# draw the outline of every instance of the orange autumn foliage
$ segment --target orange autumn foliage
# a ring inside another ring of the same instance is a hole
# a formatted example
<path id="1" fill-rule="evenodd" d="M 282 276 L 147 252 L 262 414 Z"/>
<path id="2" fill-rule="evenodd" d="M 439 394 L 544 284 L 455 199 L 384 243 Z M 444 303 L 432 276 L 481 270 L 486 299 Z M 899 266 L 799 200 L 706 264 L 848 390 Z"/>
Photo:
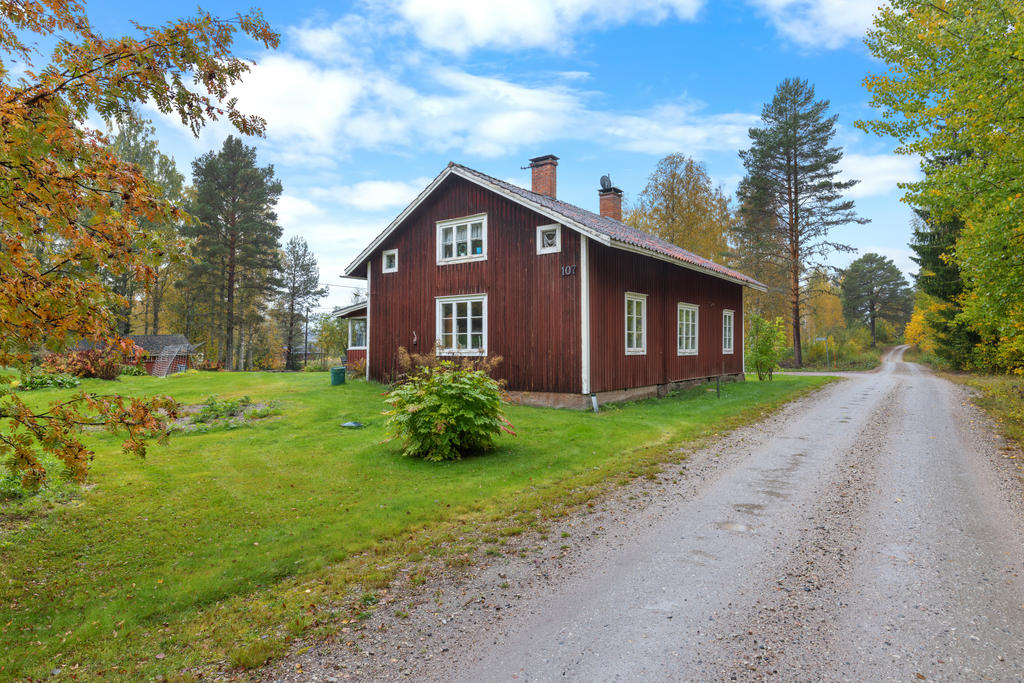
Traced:
<path id="1" fill-rule="evenodd" d="M 232 55 L 233 39 L 240 31 L 268 47 L 276 47 L 279 39 L 257 12 L 224 20 L 205 14 L 157 27 L 136 25 L 136 36 L 107 38 L 92 30 L 82 4 L 67 0 L 0 0 L 0 227 L 0 365 L 27 370 L 33 350 L 64 351 L 81 338 L 131 356 L 135 349 L 131 342 L 114 336 L 113 311 L 120 302 L 105 285 L 101 274 L 129 275 L 145 285 L 153 280 L 155 262 L 166 243 L 140 229 L 139 222 L 164 223 L 188 219 L 180 208 L 164 202 L 136 166 L 121 161 L 109 149 L 106 137 L 86 124 L 90 112 L 112 121 L 129 116 L 132 104 L 149 101 L 165 113 L 174 113 L 195 133 L 208 121 L 227 118 L 244 134 L 262 134 L 264 120 L 238 112 L 228 90 L 249 70 L 249 63 Z M 38 485 L 47 475 L 37 456 L 41 450 L 57 456 L 78 479 L 85 479 L 91 454 L 79 438 L 85 424 L 127 431 L 124 450 L 144 456 L 146 440 L 166 436 L 166 418 L 176 407 L 170 398 L 128 399 L 115 395 L 79 394 L 41 409 L 27 407 L 10 389 L 8 376 L 0 378 L 0 457 L 21 473 L 26 486 Z M 37 67 L 30 39 L 49 36 L 59 39 L 48 62 Z M 20 78 L 10 76 L 14 61 L 24 69 Z"/>

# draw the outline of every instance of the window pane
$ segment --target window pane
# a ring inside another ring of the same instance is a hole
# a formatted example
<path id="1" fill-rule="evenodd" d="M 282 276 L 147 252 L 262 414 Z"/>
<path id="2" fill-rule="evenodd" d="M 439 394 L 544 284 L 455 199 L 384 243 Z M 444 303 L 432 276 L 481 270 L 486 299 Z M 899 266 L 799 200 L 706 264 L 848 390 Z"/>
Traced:
<path id="1" fill-rule="evenodd" d="M 473 223 L 471 227 L 471 236 L 473 240 L 482 240 L 482 223 Z"/>
<path id="2" fill-rule="evenodd" d="M 475 350 L 479 350 L 483 348 L 483 338 L 482 334 L 473 334 L 472 337 L 472 345 L 471 347 Z"/>
<path id="3" fill-rule="evenodd" d="M 483 301 L 472 301 L 471 304 L 471 315 L 475 317 L 482 317 L 483 313 Z"/>
<path id="4" fill-rule="evenodd" d="M 472 332 L 482 334 L 483 330 L 483 319 L 480 317 L 474 317 L 470 320 L 472 321 Z"/>
<path id="5" fill-rule="evenodd" d="M 459 334 L 457 336 L 458 348 L 463 349 L 469 348 L 469 341 L 468 334 Z"/>
<path id="6" fill-rule="evenodd" d="M 472 254 L 479 255 L 483 253 L 483 244 L 482 240 L 473 239 L 472 244 Z"/>
<path id="7" fill-rule="evenodd" d="M 452 258 L 453 254 L 453 248 L 451 244 L 443 244 L 443 258 Z"/>
<path id="8" fill-rule="evenodd" d="M 460 225 L 455 227 L 457 232 L 456 237 L 456 241 L 462 242 L 466 240 L 467 236 L 467 225 Z"/>
<path id="9" fill-rule="evenodd" d="M 456 316 L 460 318 L 465 318 L 467 315 L 467 302 L 463 301 L 456 302 Z"/>

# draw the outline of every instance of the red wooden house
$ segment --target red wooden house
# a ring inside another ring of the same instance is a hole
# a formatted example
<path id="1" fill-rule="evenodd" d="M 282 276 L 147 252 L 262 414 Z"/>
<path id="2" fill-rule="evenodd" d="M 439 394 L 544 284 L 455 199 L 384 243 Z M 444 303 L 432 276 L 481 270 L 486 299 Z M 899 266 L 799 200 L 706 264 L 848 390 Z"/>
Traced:
<path id="1" fill-rule="evenodd" d="M 437 343 L 438 354 L 504 357 L 495 374 L 505 379 L 514 397 L 527 402 L 570 407 L 589 406 L 591 393 L 601 402 L 663 394 L 683 383 L 717 377 L 743 378 L 743 288 L 765 289 L 759 282 L 621 222 L 622 191 L 608 184 L 599 191 L 600 215 L 556 199 L 557 156 L 532 158 L 532 192 L 452 162 L 420 194 L 345 270 L 346 275 L 367 280 L 367 375 L 385 381 L 395 373 L 398 347 L 424 353 Z"/>

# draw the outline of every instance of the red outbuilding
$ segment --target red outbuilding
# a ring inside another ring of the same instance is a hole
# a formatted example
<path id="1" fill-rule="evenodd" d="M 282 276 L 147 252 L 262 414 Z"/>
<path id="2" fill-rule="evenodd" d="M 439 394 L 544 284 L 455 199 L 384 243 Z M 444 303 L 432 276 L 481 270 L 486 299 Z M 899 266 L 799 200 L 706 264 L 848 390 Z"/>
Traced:
<path id="1" fill-rule="evenodd" d="M 690 382 L 720 377 L 743 378 L 743 292 L 746 287 L 764 291 L 764 284 L 621 222 L 622 192 L 603 177 L 599 197 L 600 215 L 556 199 L 557 156 L 532 158 L 532 191 L 451 162 L 420 194 L 346 269 L 346 276 L 366 278 L 369 299 L 366 314 L 367 376 L 384 382 L 396 374 L 398 347 L 424 354 L 436 345 L 438 355 L 502 356 L 496 375 L 505 379 L 514 398 L 531 403 L 580 408 L 591 405 L 591 393 L 601 402 L 659 395 Z"/>

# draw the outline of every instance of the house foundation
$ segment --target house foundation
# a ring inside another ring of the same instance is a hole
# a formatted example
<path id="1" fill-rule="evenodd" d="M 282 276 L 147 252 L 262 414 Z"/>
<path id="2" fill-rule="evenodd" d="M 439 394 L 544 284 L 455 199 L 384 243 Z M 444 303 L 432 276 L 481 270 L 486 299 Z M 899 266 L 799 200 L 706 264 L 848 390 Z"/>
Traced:
<path id="1" fill-rule="evenodd" d="M 730 373 L 714 376 L 683 380 L 669 383 L 601 392 L 594 394 L 599 406 L 605 404 L 627 402 L 652 398 L 663 398 L 672 393 L 713 382 L 719 378 L 724 382 L 737 382 L 746 380 L 743 373 Z M 509 391 L 507 395 L 510 403 L 532 406 L 576 410 L 589 410 L 593 408 L 592 395 L 572 393 Z"/>

